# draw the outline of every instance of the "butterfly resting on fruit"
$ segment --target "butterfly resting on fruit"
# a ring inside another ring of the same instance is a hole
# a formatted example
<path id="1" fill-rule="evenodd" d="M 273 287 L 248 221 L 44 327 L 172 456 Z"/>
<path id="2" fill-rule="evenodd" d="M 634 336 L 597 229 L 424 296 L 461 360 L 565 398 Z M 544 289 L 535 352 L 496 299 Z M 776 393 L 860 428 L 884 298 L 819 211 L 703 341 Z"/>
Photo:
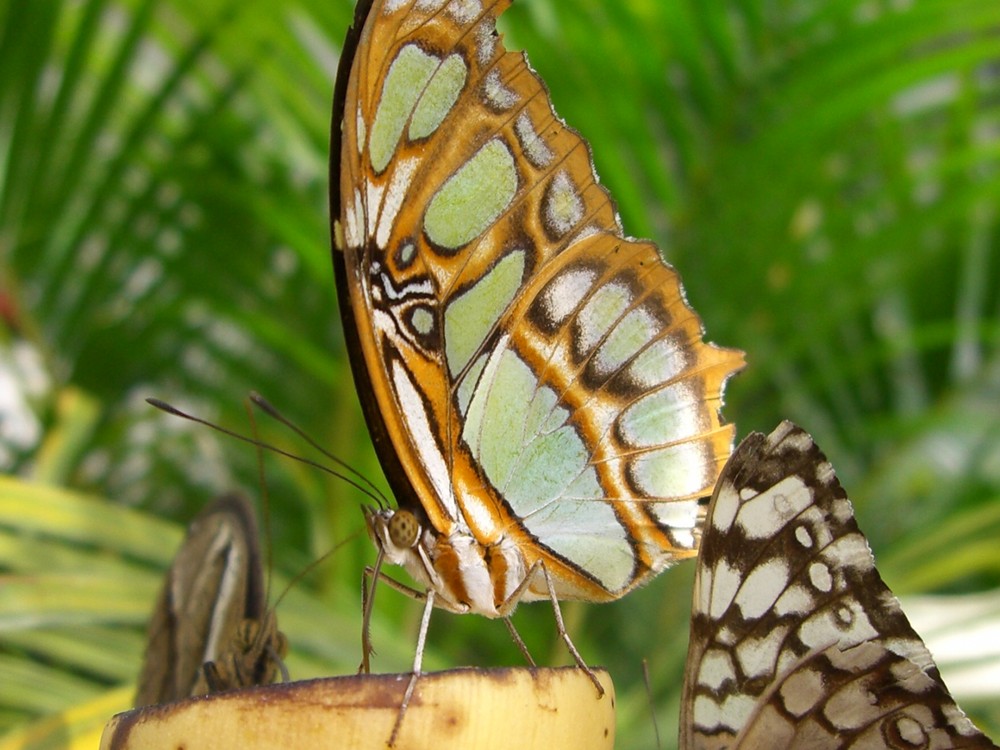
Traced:
<path id="1" fill-rule="evenodd" d="M 361 0 L 347 38 L 337 78 L 331 145 L 331 210 L 335 277 L 350 360 L 369 430 L 399 507 L 369 509 L 365 518 L 382 560 L 402 565 L 426 592 L 425 628 L 432 606 L 507 620 L 519 602 L 571 600 L 615 601 L 675 562 L 696 555 L 706 498 L 731 450 L 734 429 L 720 418 L 724 383 L 742 364 L 742 353 L 705 343 L 701 321 L 686 301 L 679 279 L 652 243 L 626 237 L 609 193 L 599 185 L 586 142 L 556 116 L 544 85 L 521 54 L 506 52 L 494 24 L 510 0 Z"/>

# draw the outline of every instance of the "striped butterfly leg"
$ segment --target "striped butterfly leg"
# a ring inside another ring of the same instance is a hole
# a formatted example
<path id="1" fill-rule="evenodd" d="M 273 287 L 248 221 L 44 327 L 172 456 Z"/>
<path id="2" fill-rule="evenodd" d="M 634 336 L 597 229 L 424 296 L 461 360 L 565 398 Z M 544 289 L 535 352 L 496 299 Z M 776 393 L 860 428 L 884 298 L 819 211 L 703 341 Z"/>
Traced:
<path id="1" fill-rule="evenodd" d="M 991 748 L 996 746 L 972 724 L 952 699 L 927 649 L 878 573 L 866 539 L 854 519 L 853 509 L 829 462 L 806 432 L 786 421 L 769 435 L 752 434 L 741 443 L 726 466 L 711 501 L 696 570 L 689 652 L 685 673 L 679 745 L 685 750 L 696 748 Z"/>

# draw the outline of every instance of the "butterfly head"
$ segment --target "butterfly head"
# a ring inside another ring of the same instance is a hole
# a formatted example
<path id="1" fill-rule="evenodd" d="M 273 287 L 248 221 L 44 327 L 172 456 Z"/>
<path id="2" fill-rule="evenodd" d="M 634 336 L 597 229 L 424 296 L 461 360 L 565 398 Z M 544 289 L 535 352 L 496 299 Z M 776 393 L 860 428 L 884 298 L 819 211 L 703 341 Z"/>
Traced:
<path id="1" fill-rule="evenodd" d="M 423 535 L 423 525 L 414 511 L 405 508 L 391 509 L 366 507 L 363 509 L 369 536 L 390 563 L 408 567 L 418 559 L 425 557 L 421 543 Z"/>

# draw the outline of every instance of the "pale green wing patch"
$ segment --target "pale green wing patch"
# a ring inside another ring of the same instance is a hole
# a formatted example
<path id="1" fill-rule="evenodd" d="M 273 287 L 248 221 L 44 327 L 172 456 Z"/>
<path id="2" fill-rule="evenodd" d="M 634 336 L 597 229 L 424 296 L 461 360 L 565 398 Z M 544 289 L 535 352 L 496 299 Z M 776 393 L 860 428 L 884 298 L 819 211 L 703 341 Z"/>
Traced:
<path id="1" fill-rule="evenodd" d="M 589 463 L 589 450 L 568 421 L 568 410 L 557 405 L 557 396 L 551 388 L 540 385 L 534 373 L 512 350 L 501 348 L 486 366 L 472 398 L 462 435 L 492 485 L 496 488 L 525 528 L 547 547 L 595 578 L 609 591 L 619 590 L 630 582 L 636 560 L 625 530 L 606 501 L 595 470 Z"/>
<path id="2" fill-rule="evenodd" d="M 516 251 L 505 256 L 475 284 L 452 300 L 445 309 L 445 344 L 446 358 L 451 375 L 454 379 L 466 366 L 513 299 L 522 282 L 525 266 L 525 255 L 523 251 Z"/>
<path id="3" fill-rule="evenodd" d="M 439 58 L 427 54 L 414 45 L 408 45 L 401 50 L 391 65 L 387 74 L 372 127 L 369 151 L 372 167 L 377 174 L 382 173 L 389 164 L 396 149 L 406 123 L 413 111 L 418 99 L 440 63 Z"/>
<path id="4" fill-rule="evenodd" d="M 464 61 L 460 55 L 454 54 L 445 59 L 428 83 L 413 112 L 408 133 L 410 140 L 416 140 L 430 136 L 440 125 L 457 100 L 466 80 L 468 72 Z"/>
<path id="5" fill-rule="evenodd" d="M 456 249 L 481 235 L 508 207 L 516 194 L 518 182 L 515 160 L 508 147 L 499 139 L 493 139 L 486 144 L 446 181 L 430 202 L 424 218 L 424 226 L 427 237 L 434 243 L 443 248 Z"/>

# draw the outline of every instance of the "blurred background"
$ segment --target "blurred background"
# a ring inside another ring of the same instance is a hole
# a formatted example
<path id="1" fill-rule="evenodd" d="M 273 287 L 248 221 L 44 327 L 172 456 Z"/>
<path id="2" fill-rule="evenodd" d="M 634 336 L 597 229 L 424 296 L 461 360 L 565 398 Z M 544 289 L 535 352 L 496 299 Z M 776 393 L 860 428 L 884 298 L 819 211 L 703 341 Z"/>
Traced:
<path id="1" fill-rule="evenodd" d="M 328 244 L 327 147 L 333 79 L 353 4 L 348 0 L 0 0 L 0 471 L 0 747 L 91 746 L 105 719 L 129 706 L 153 601 L 187 522 L 218 492 L 235 488 L 263 501 L 253 448 L 154 410 L 143 401 L 153 395 L 234 429 L 250 433 L 245 396 L 256 389 L 330 451 L 385 487 L 358 407 L 336 308 Z M 508 47 L 523 49 L 549 86 L 558 112 L 591 141 L 598 172 L 616 199 L 629 235 L 653 238 L 680 273 L 712 341 L 746 350 L 749 367 L 728 386 L 726 414 L 743 436 L 790 417 L 816 436 L 851 495 L 884 577 L 912 613 L 964 708 L 993 736 L 1000 736 L 1000 164 L 1000 5 L 994 0 L 668 0 L 519 0 L 503 19 Z M 361 569 L 376 557 L 362 531 L 361 493 L 315 469 L 271 456 L 264 458 L 273 569 L 271 599 L 294 648 L 288 664 L 294 678 L 353 672 L 359 663 Z M 686 563 L 613 605 L 566 605 L 568 629 L 588 662 L 609 666 L 619 693 L 619 748 L 654 748 L 653 711 L 666 749 L 675 745 L 693 566 Z M 521 664 L 501 623 L 435 613 L 425 667 Z M 421 606 L 383 587 L 374 606 L 375 670 L 408 670 Z M 514 620 L 541 664 L 568 661 L 543 603 L 520 608 Z M 321 458 L 273 420 L 259 417 L 262 439 L 311 458 Z M 349 542 L 289 588 L 288 581 L 344 538 Z M 651 700 L 642 681 L 642 660 L 649 661 Z"/>

